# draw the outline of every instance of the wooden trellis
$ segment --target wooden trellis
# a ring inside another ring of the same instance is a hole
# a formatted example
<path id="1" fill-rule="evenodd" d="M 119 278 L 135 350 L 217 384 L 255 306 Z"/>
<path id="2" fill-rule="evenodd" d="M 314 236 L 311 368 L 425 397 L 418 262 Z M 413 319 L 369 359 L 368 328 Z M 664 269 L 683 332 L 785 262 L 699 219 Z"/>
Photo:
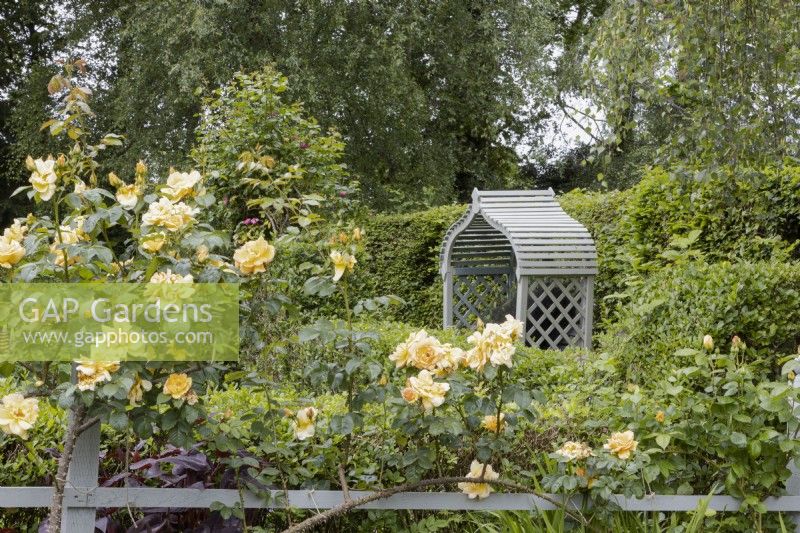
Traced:
<path id="1" fill-rule="evenodd" d="M 525 324 L 525 340 L 527 344 L 544 348 L 562 349 L 568 346 L 591 347 L 593 284 L 597 269 L 595 245 L 587 229 L 566 214 L 556 201 L 552 189 L 523 191 L 479 191 L 473 191 L 471 208 L 447 231 L 441 251 L 441 271 L 444 281 L 443 323 L 445 327 L 473 328 L 478 319 L 484 322 L 500 322 L 509 313 Z"/>

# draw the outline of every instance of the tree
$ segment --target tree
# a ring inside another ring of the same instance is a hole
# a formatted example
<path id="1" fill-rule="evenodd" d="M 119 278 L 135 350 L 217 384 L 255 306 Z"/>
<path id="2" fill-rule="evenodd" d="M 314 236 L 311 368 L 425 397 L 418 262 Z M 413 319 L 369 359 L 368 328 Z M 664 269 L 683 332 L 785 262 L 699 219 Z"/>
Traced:
<path id="1" fill-rule="evenodd" d="M 393 207 L 405 199 L 439 201 L 465 196 L 473 186 L 490 187 L 508 185 L 517 171 L 517 157 L 512 147 L 516 139 L 537 123 L 536 110 L 526 110 L 527 95 L 538 82 L 547 57 L 546 47 L 552 35 L 551 4 L 546 0 L 462 0 L 367 2 L 327 2 L 320 0 L 197 2 L 144 0 L 110 7 L 105 2 L 86 2 L 73 23 L 92 30 L 110 51 L 89 59 L 90 66 L 99 62 L 96 105 L 106 131 L 124 129 L 130 133 L 124 154 L 114 156 L 113 166 L 133 168 L 135 154 L 146 153 L 149 166 L 157 171 L 186 158 L 192 145 L 203 95 L 227 83 L 237 70 L 254 70 L 272 62 L 288 76 L 292 99 L 302 101 L 323 127 L 337 126 L 347 143 L 346 162 L 362 179 L 366 195 L 376 205 Z"/>
<path id="2" fill-rule="evenodd" d="M 614 0 L 598 26 L 586 66 L 585 78 L 588 94 L 601 108 L 610 126 L 607 131 L 611 148 L 619 147 L 633 136 L 648 137 L 660 148 L 656 161 L 668 163 L 696 163 L 710 168 L 721 165 L 762 164 L 796 154 L 800 141 L 800 50 L 799 3 L 782 0 L 750 2 L 740 0 L 648 0 L 634 3 Z"/>
<path id="3" fill-rule="evenodd" d="M 0 181 L 0 223 L 7 224 L 15 213 L 14 204 L 7 200 L 10 194 L 19 184 L 18 179 L 22 170 L 21 160 L 12 147 L 18 140 L 20 131 L 15 126 L 14 116 L 17 105 L 23 94 L 26 79 L 39 76 L 38 62 L 50 56 L 56 34 L 56 28 L 54 24 L 54 7 L 52 3 L 29 0 L 14 1 L 4 0 L 0 8 L 0 169 L 7 179 Z M 45 115 L 45 110 L 41 109 L 26 125 L 27 129 Z M 44 87 L 51 73 L 43 81 L 40 77 L 39 89 Z M 42 96 L 38 107 L 44 107 L 46 96 Z M 40 95 L 47 95 L 43 88 Z"/>

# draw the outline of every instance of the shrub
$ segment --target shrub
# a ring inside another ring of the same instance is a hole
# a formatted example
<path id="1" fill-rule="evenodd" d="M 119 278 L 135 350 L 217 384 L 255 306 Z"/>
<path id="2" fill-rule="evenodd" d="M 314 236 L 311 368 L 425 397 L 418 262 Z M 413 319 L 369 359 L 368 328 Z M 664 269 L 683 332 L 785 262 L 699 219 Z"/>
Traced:
<path id="1" fill-rule="evenodd" d="M 721 169 L 713 173 L 677 171 L 670 171 L 657 167 L 648 170 L 639 184 L 633 189 L 621 228 L 638 268 L 644 270 L 659 268 L 663 263 L 663 251 L 670 246 L 675 237 L 696 230 L 700 232 L 692 247 L 707 256 L 710 261 L 725 259 L 759 260 L 782 256 L 800 236 L 800 165 L 787 162 L 782 165 L 771 166 L 759 169 Z"/>
<path id="2" fill-rule="evenodd" d="M 358 274 L 351 282 L 351 300 L 356 301 L 378 295 L 394 295 L 403 299 L 405 304 L 390 307 L 382 313 L 382 318 L 427 327 L 439 327 L 442 322 L 442 283 L 439 271 L 439 252 L 444 235 L 451 224 L 461 216 L 465 206 L 444 206 L 423 211 L 398 215 L 379 215 L 363 221 L 364 239 L 364 253 L 358 257 Z M 304 281 L 313 270 L 313 264 L 325 263 L 327 259 L 317 246 L 309 243 L 294 242 L 278 250 L 283 262 L 272 269 L 275 276 L 284 279 L 299 305 L 315 315 L 338 316 L 343 304 L 336 296 L 327 299 L 308 296 L 302 290 Z"/>
<path id="3" fill-rule="evenodd" d="M 274 236 L 282 234 L 289 227 L 305 227 L 319 220 L 321 210 L 334 211 L 347 202 L 349 176 L 342 161 L 344 145 L 339 134 L 333 130 L 324 132 L 313 117 L 309 117 L 301 104 L 285 102 L 282 95 L 287 88 L 287 78 L 269 66 L 255 73 L 237 73 L 231 82 L 206 99 L 197 132 L 197 145 L 192 153 L 193 159 L 209 177 L 209 186 L 222 196 L 224 205 L 213 210 L 215 220 L 227 227 L 250 231 L 256 226 L 258 231 Z"/>
<path id="4" fill-rule="evenodd" d="M 643 285 L 635 290 L 630 302 L 621 311 L 619 320 L 601 338 L 602 348 L 618 355 L 628 369 L 629 378 L 639 382 L 652 374 L 654 367 L 669 364 L 676 349 L 685 346 L 699 347 L 704 334 L 712 335 L 719 345 L 728 344 L 734 335 L 738 335 L 748 346 L 748 350 L 754 357 L 793 352 L 800 338 L 800 264 L 771 262 L 716 263 L 712 264 L 699 261 L 665 269 L 649 278 Z"/>

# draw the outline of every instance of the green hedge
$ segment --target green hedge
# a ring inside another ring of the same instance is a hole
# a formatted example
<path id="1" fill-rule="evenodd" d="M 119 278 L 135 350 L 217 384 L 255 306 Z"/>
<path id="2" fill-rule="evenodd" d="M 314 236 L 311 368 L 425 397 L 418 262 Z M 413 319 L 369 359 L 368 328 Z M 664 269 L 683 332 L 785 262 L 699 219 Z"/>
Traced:
<path id="1" fill-rule="evenodd" d="M 778 368 L 778 355 L 794 353 L 800 340 L 800 264 L 773 262 L 707 263 L 698 261 L 664 270 L 650 277 L 635 292 L 632 300 L 620 310 L 619 319 L 600 338 L 600 348 L 616 355 L 629 371 L 629 378 L 636 381 L 652 374 L 654 368 L 668 366 L 676 350 L 688 346 L 700 348 L 704 334 L 711 334 L 720 349 L 727 349 L 734 335 L 738 335 L 748 346 L 748 353 L 752 358 L 763 357 L 770 368 Z"/>
<path id="2" fill-rule="evenodd" d="M 793 247 L 800 235 L 800 165 L 786 164 L 757 170 L 743 170 L 736 174 L 721 171 L 709 176 L 654 168 L 645 172 L 640 183 L 625 191 L 593 192 L 574 190 L 557 198 L 564 210 L 588 228 L 597 245 L 599 272 L 596 282 L 595 322 L 601 331 L 614 321 L 616 312 L 624 305 L 629 288 L 639 285 L 643 278 L 681 260 L 703 258 L 708 262 L 729 261 L 791 260 Z M 366 254 L 360 258 L 353 288 L 356 299 L 391 293 L 405 299 L 406 305 L 391 309 L 382 318 L 427 327 L 440 327 L 442 290 L 438 256 L 443 236 L 448 228 L 464 211 L 465 206 L 445 206 L 408 214 L 375 216 L 363 223 L 366 233 Z M 292 280 L 298 275 L 297 267 L 308 261 L 319 264 L 326 260 L 314 246 L 298 244 L 283 252 L 289 258 L 278 269 Z M 310 301 L 299 295 L 303 307 L 328 316 L 335 315 L 341 304 L 335 300 Z M 684 236 L 699 229 L 699 236 L 688 245 L 690 254 L 680 258 L 669 254 L 676 245 L 676 237 Z"/>

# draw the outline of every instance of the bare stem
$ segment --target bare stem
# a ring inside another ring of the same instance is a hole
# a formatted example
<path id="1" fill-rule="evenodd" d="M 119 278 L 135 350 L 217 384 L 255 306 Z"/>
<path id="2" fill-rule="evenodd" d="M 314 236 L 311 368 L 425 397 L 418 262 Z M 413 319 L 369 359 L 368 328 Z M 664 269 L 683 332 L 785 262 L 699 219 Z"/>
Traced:
<path id="1" fill-rule="evenodd" d="M 80 429 L 83 425 L 85 414 L 85 409 L 81 403 L 70 408 L 68 423 L 64 437 L 62 454 L 59 458 L 57 470 L 55 478 L 53 498 L 50 509 L 48 520 L 48 533 L 59 533 L 61 529 L 61 525 L 63 509 L 63 500 L 69 466 L 73 453 L 74 445 Z"/>

